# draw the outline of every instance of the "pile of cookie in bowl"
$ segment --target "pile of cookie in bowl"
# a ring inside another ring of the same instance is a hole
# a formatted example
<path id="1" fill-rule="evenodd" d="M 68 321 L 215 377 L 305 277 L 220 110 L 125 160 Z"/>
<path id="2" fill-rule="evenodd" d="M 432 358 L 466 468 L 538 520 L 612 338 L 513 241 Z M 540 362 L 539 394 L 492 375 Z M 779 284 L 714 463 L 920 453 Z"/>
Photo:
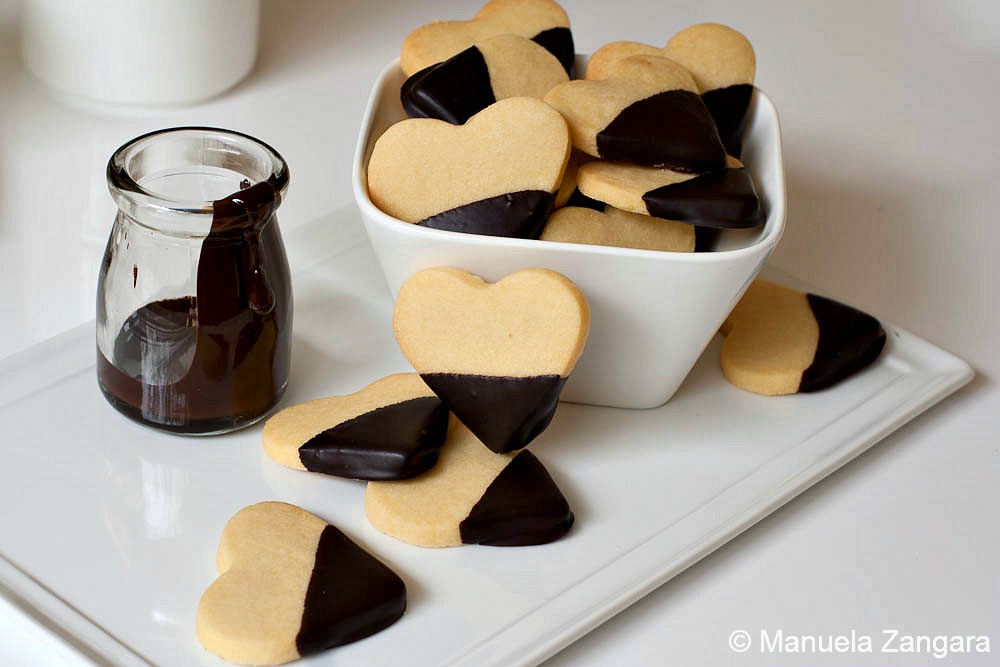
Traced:
<path id="1" fill-rule="evenodd" d="M 394 218 L 430 228 L 469 233 L 682 252 L 695 250 L 695 228 L 749 228 L 762 223 L 763 217 L 753 181 L 738 159 L 746 115 L 753 93 L 755 58 L 751 43 L 737 31 L 719 24 L 697 24 L 675 34 L 663 49 L 633 42 L 615 42 L 599 48 L 588 61 L 583 80 L 571 80 L 575 56 L 567 14 L 554 2 L 491 2 L 480 12 L 478 22 L 464 27 L 457 38 L 451 23 L 432 23 L 409 34 L 403 45 L 400 67 L 407 77 L 399 95 L 409 117 L 444 121 L 407 120 L 393 125 L 376 140 L 367 169 L 369 195 L 377 207 Z M 522 34 L 494 34 L 515 25 Z"/>
<path id="2" fill-rule="evenodd" d="M 567 244 L 633 249 L 667 257 L 699 250 L 700 229 L 753 229 L 768 222 L 752 173 L 740 160 L 746 120 L 754 95 L 754 51 L 743 34 L 720 24 L 700 24 L 680 30 L 661 47 L 622 41 L 600 47 L 579 73 L 568 16 L 553 0 L 491 0 L 469 21 L 434 22 L 414 30 L 403 42 L 399 99 L 409 118 L 393 122 L 366 146 L 364 195 L 394 222 L 466 238 L 525 239 L 540 247 Z M 274 462 L 308 473 L 365 481 L 365 514 L 373 528 L 415 547 L 495 546 L 522 547 L 553 542 L 575 529 L 573 511 L 543 462 L 526 449 L 550 424 L 571 374 L 584 364 L 596 333 L 604 366 L 587 377 L 587 386 L 601 384 L 618 394 L 626 390 L 607 369 L 628 366 L 627 353 L 639 347 L 634 373 L 657 374 L 654 353 L 602 331 L 608 298 L 585 280 L 616 256 L 573 256 L 574 276 L 523 248 L 507 248 L 517 268 L 494 277 L 458 261 L 433 264 L 389 281 L 396 295 L 392 327 L 401 350 L 415 371 L 381 378 L 350 395 L 323 397 L 284 409 L 269 419 L 263 431 L 263 449 Z M 406 587 L 401 578 L 331 525 L 299 508 L 281 503 L 261 503 L 240 511 L 222 533 L 218 577 L 198 606 L 198 636 L 207 649 L 235 663 L 277 664 L 368 636 L 397 622 L 406 609 Z M 695 358 L 722 323 L 722 372 L 732 384 L 758 394 L 777 395 L 825 389 L 869 365 L 880 354 L 887 336 L 877 320 L 843 304 L 762 281 L 750 283 L 770 250 L 745 257 L 704 319 L 706 331 L 683 343 Z M 290 579 L 274 596 L 231 583 L 241 562 L 253 562 L 260 580 Z M 656 345 L 670 344 L 671 329 L 655 319 L 655 284 L 651 301 L 635 300 L 652 325 Z M 696 318 L 694 313 L 666 302 L 664 318 Z M 683 361 L 677 381 L 651 405 L 665 402 L 691 365 Z M 713 297 L 692 283 L 686 287 L 704 301 Z M 372 237 L 384 268 L 387 254 Z M 713 265 L 683 267 L 708 274 Z"/>

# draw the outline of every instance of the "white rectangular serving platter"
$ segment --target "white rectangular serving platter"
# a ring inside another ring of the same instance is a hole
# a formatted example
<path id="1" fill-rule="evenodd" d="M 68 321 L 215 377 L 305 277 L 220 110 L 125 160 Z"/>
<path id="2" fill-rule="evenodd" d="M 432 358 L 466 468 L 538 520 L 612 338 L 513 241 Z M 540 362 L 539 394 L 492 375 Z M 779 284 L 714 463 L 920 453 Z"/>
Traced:
<path id="1" fill-rule="evenodd" d="M 200 595 L 213 579 L 217 540 L 227 519 L 242 507 L 267 499 L 295 503 L 333 523 L 396 570 L 408 584 L 408 611 L 398 623 L 375 636 L 306 660 L 308 665 L 510 665 L 535 663 L 557 651 L 729 540 L 967 382 L 973 374 L 966 363 L 906 332 L 887 325 L 889 343 L 878 363 L 841 385 L 817 394 L 772 398 L 753 395 L 727 384 L 718 367 L 718 340 L 711 344 L 673 400 L 659 409 L 636 411 L 562 404 L 550 428 L 531 445 L 563 490 L 578 518 L 569 536 L 553 544 L 527 548 L 466 547 L 433 551 L 410 546 L 376 532 L 363 517 L 364 484 L 286 469 L 267 459 L 260 445 L 260 425 L 228 436 L 197 439 L 165 435 L 127 421 L 106 404 L 95 385 L 93 324 L 80 327 L 0 363 L 0 424 L 5 435 L 0 461 L 0 589 L 91 660 L 113 664 L 223 665 L 198 645 L 193 615 Z M 285 404 L 355 390 L 384 374 L 409 369 L 391 335 L 391 299 L 353 207 L 296 230 L 288 244 L 295 272 L 295 339 L 292 380 Z"/>

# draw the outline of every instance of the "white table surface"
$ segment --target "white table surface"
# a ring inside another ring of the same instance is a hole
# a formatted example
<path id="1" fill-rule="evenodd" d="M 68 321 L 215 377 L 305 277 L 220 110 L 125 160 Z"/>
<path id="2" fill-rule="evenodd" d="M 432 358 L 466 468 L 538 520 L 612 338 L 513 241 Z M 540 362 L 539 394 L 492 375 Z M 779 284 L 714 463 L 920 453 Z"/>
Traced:
<path id="1" fill-rule="evenodd" d="M 971 384 L 734 541 L 550 660 L 553 665 L 655 665 L 664 664 L 837 665 L 994 664 L 1000 661 L 1000 541 L 996 531 L 1000 492 L 1000 402 L 994 379 L 1000 372 L 997 271 L 1000 194 L 1000 4 L 994 1 L 756 2 L 629 0 L 565 0 L 579 52 L 591 51 L 608 41 L 627 39 L 659 44 L 689 23 L 711 20 L 727 23 L 748 34 L 758 54 L 757 84 L 774 99 L 782 118 L 790 209 L 787 232 L 771 263 L 829 293 L 903 327 L 968 360 L 979 374 Z M 370 84 L 411 28 L 434 18 L 468 18 L 477 3 L 397 0 L 265 1 L 260 61 L 252 75 L 232 91 L 204 105 L 177 109 L 90 111 L 55 100 L 20 67 L 17 51 L 17 1 L 0 0 L 0 311 L 0 355 L 14 353 L 93 317 L 96 271 L 114 212 L 103 178 L 107 156 L 122 142 L 149 130 L 184 124 L 219 125 L 256 135 L 279 148 L 291 166 L 292 188 L 279 216 L 286 232 L 350 203 L 350 160 Z M 76 665 L 88 662 L 20 611 L 15 602 L 0 598 L 0 664 Z M 989 635 L 992 654 L 935 656 L 878 651 L 887 628 L 909 635 Z M 770 654 L 759 649 L 760 632 L 790 635 L 870 635 L 875 643 L 870 654 Z M 739 656 L 728 647 L 731 632 L 748 630 L 754 645 Z"/>

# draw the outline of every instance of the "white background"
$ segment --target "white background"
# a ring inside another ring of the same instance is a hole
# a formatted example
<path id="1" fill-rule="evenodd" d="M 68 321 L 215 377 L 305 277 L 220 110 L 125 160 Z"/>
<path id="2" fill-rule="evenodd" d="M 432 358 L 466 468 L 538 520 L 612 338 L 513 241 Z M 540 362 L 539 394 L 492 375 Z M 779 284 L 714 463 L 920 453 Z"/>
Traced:
<path id="1" fill-rule="evenodd" d="M 1000 405 L 994 379 L 1000 372 L 997 277 L 1000 215 L 1000 2 L 723 2 L 676 0 L 566 0 L 579 52 L 591 52 L 607 41 L 626 39 L 661 44 L 687 24 L 711 19 L 733 25 L 751 38 L 758 56 L 757 84 L 772 97 L 782 116 L 789 197 L 789 227 L 772 263 L 826 292 L 903 327 L 968 360 L 979 374 L 970 385 L 745 534 L 552 659 L 554 665 L 837 664 L 942 664 L 928 655 L 769 655 L 758 652 L 759 631 L 831 635 L 856 632 L 878 637 L 884 627 L 925 635 L 990 635 L 993 656 L 950 656 L 947 664 L 995 664 L 1000 653 L 1000 540 L 996 535 L 1000 493 Z M 476 3 L 354 0 L 264 2 L 260 62 L 250 78 L 212 103 L 174 110 L 90 111 L 54 100 L 19 67 L 16 37 L 17 2 L 0 1 L 0 353 L 11 354 L 92 317 L 97 268 L 114 210 L 103 181 L 106 158 L 120 143 L 149 130 L 181 124 L 220 125 L 258 136 L 279 149 L 291 165 L 292 186 L 280 220 L 287 231 L 350 203 L 350 160 L 370 84 L 411 28 L 434 18 L 469 18 Z M 0 601 L 0 663 L 18 665 L 71 661 L 6 602 Z M 726 642 L 735 629 L 749 630 L 755 646 L 738 657 Z"/>

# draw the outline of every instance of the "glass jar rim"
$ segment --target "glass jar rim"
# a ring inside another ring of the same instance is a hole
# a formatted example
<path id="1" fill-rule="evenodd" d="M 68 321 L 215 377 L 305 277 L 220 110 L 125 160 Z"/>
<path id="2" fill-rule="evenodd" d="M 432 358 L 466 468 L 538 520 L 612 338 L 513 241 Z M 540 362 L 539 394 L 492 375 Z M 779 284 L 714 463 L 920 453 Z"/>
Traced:
<path id="1" fill-rule="evenodd" d="M 206 126 L 183 126 L 157 130 L 135 137 L 118 148 L 109 159 L 106 173 L 109 190 L 119 209 L 137 222 L 161 233 L 192 237 L 205 237 L 208 232 L 207 221 L 213 217 L 215 200 L 182 199 L 171 197 L 143 186 L 133 172 L 133 161 L 146 150 L 161 140 L 190 135 L 191 139 L 215 138 L 219 142 L 260 162 L 262 169 L 258 179 L 250 179 L 251 174 L 240 174 L 249 180 L 270 183 L 276 195 L 275 210 L 280 205 L 289 184 L 289 170 L 283 157 L 270 145 L 252 136 L 232 130 Z"/>

